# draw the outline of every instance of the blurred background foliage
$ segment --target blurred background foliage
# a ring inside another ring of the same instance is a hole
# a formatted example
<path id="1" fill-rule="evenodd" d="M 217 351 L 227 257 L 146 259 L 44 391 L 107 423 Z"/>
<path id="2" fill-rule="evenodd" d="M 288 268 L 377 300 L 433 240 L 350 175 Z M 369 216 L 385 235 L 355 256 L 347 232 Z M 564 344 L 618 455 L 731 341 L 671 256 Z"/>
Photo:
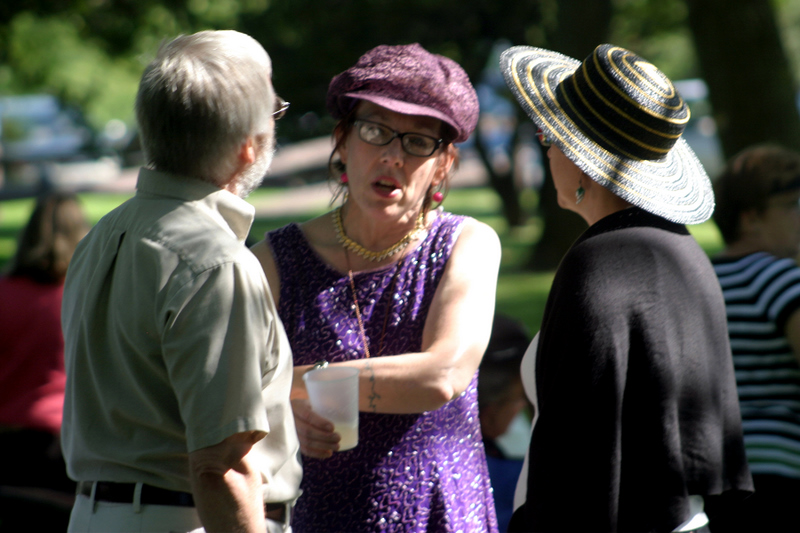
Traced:
<path id="1" fill-rule="evenodd" d="M 331 77 L 354 62 L 363 52 L 377 44 L 419 42 L 431 50 L 458 60 L 475 80 L 482 74 L 498 41 L 549 47 L 547 36 L 559 31 L 558 1 L 436 0 L 223 0 L 18 0 L 0 4 L 0 94 L 48 92 L 84 109 L 94 126 L 101 128 L 112 118 L 133 125 L 132 103 L 141 70 L 162 40 L 181 33 L 213 28 L 232 28 L 247 32 L 260 40 L 273 58 L 276 89 L 293 103 L 294 121 L 283 126 L 282 135 L 295 140 L 329 133 L 330 120 L 324 110 L 324 94 Z M 613 11 L 606 40 L 633 50 L 655 63 L 672 79 L 698 77 L 700 72 L 687 20 L 689 10 L 684 0 L 596 0 L 609 3 Z M 800 59 L 800 0 L 775 0 L 773 4 L 783 40 L 796 76 Z"/>
<path id="2" fill-rule="evenodd" d="M 707 82 L 709 111 L 724 159 L 753 143 L 776 142 L 800 150 L 800 116 L 796 107 L 800 72 L 800 0 L 218 0 L 17 0 L 0 2 L 0 95 L 47 92 L 81 109 L 98 130 L 122 124 L 134 129 L 133 102 L 140 73 L 164 39 L 204 29 L 238 29 L 260 40 L 273 59 L 275 89 L 293 105 L 278 129 L 279 145 L 330 134 L 334 122 L 325 110 L 325 95 L 330 78 L 354 63 L 363 52 L 377 45 L 419 42 L 429 50 L 453 58 L 463 66 L 475 84 L 486 81 L 498 95 L 506 91 L 497 69 L 497 54 L 507 46 L 523 44 L 550 48 L 582 60 L 597 44 L 608 42 L 628 48 L 654 63 L 672 79 L 702 78 Z M 580 218 L 557 207 L 551 180 L 544 178 L 534 216 L 542 218 L 542 231 L 524 268 L 540 271 L 554 268 L 585 225 Z M 509 228 L 524 227 L 531 213 L 520 199 L 526 185 L 520 185 L 513 156 L 498 166 L 490 159 L 482 127 L 477 129 L 471 145 L 486 168 L 488 185 L 496 192 Z M 511 157 L 531 124 L 514 103 L 509 107 L 514 130 L 508 143 Z"/>
<path id="3" fill-rule="evenodd" d="M 598 43 L 609 42 L 628 48 L 654 63 L 672 79 L 704 78 L 708 83 L 709 99 L 725 158 L 751 143 L 775 141 L 800 150 L 800 122 L 795 103 L 800 77 L 800 0 L 200 0 L 7 0 L 0 3 L 0 95 L 49 93 L 82 110 L 97 130 L 121 122 L 134 129 L 133 104 L 139 76 L 164 39 L 204 29 L 238 29 L 260 40 L 272 58 L 276 91 L 293 104 L 288 115 L 279 125 L 280 145 L 329 134 L 334 123 L 325 109 L 325 94 L 331 77 L 353 64 L 362 53 L 379 44 L 420 43 L 461 63 L 474 82 L 489 81 L 500 94 L 505 88 L 497 73 L 497 53 L 508 46 L 522 44 L 550 48 L 582 60 Z M 577 215 L 557 208 L 550 179 L 536 192 L 517 183 L 513 158 L 498 169 L 481 149 L 481 128 L 477 129 L 473 145 L 486 167 L 490 189 L 458 192 L 448 199 L 447 209 L 475 216 L 495 226 L 503 240 L 504 260 L 498 292 L 498 308 L 536 328 L 541 305 L 531 305 L 531 299 L 544 303 L 553 269 L 585 224 Z M 719 237 L 712 222 L 690 228 L 710 255 L 719 248 Z M 511 139 L 512 147 L 520 144 L 522 126 L 531 126 L 515 104 L 509 106 L 518 126 Z M 0 228 L 0 244 L 11 246 L 16 230 L 12 223 Z M 284 219 L 261 219 L 253 229 L 257 236 Z M 4 202 L 4 222 L 9 223 L 16 204 Z M 93 196 L 98 216 L 110 208 Z M 525 201 L 527 192 L 536 200 Z"/>

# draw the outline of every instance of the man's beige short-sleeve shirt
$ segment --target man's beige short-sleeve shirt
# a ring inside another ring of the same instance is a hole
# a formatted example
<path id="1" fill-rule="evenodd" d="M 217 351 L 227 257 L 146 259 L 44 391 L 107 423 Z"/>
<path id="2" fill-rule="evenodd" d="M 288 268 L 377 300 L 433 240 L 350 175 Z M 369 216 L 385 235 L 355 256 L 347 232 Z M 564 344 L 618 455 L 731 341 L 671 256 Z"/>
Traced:
<path id="1" fill-rule="evenodd" d="M 292 373 L 291 352 L 259 262 L 243 244 L 253 220 L 254 208 L 234 195 L 202 181 L 142 169 L 135 197 L 105 216 L 80 244 L 70 266 L 65 286 L 62 322 L 65 339 L 65 359 L 68 376 L 62 433 L 64 453 L 71 478 L 82 481 L 142 482 L 173 490 L 190 491 L 187 453 L 216 444 L 236 433 L 254 430 L 268 432 L 252 453 L 263 474 L 266 501 L 280 501 L 295 498 L 300 479 L 299 449 L 289 402 Z"/>

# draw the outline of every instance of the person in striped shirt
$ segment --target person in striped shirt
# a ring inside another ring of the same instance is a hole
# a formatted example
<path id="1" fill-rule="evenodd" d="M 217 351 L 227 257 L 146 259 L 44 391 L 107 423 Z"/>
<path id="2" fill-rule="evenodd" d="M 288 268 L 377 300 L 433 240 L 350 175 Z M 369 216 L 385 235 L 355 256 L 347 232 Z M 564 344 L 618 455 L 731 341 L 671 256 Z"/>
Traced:
<path id="1" fill-rule="evenodd" d="M 800 248 L 800 154 L 779 146 L 761 145 L 746 149 L 732 159 L 715 184 L 717 206 L 714 217 L 725 242 L 725 248 L 712 262 L 723 289 L 742 417 L 746 452 L 755 487 L 755 494 L 742 504 L 727 506 L 718 521 L 712 518 L 713 531 L 800 531 L 800 517 L 796 503 L 800 497 L 800 330 L 800 268 L 795 261 Z M 721 522 L 729 522 L 727 530 Z"/>

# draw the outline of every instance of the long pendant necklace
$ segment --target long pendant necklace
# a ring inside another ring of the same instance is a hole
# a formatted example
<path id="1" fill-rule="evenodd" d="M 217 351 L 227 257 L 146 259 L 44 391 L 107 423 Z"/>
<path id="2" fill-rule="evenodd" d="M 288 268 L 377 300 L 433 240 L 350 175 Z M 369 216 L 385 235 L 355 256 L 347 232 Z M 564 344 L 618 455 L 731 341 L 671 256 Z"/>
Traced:
<path id="1" fill-rule="evenodd" d="M 404 249 L 425 227 L 424 222 L 424 213 L 422 210 L 418 217 L 414 228 L 410 231 L 401 239 L 390 247 L 380 251 L 372 251 L 367 249 L 347 236 L 343 227 L 342 214 L 342 205 L 332 212 L 333 221 L 338 242 L 347 250 L 351 251 L 368 260 L 373 262 L 377 262 L 392 256 Z"/>
<path id="2" fill-rule="evenodd" d="M 366 358 L 370 358 L 371 355 L 366 335 L 354 280 L 354 274 L 350 267 L 350 263 L 347 248 L 345 248 L 345 259 L 347 264 L 349 281 L 354 304 L 357 321 L 359 328 L 359 332 L 364 349 Z M 384 339 L 391 310 L 392 294 L 394 290 L 400 269 L 400 261 L 398 261 L 389 287 L 386 310 L 379 343 L 378 351 L 375 357 L 380 357 L 383 351 Z"/>

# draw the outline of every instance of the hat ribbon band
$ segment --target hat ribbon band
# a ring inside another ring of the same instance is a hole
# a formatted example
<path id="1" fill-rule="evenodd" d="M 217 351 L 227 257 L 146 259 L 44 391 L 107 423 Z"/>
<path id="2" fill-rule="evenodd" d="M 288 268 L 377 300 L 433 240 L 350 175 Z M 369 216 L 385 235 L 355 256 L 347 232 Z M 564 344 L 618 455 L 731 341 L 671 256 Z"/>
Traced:
<path id="1" fill-rule="evenodd" d="M 590 73 L 585 63 L 568 78 L 559 83 L 559 100 L 564 110 L 574 122 L 582 124 L 582 129 L 589 131 L 598 137 L 598 142 L 608 148 L 637 159 L 649 160 L 661 158 L 670 151 L 682 133 L 683 124 L 679 123 L 670 125 L 663 117 L 650 115 L 637 117 L 632 116 L 607 98 L 598 87 L 598 81 L 605 87 L 611 87 L 603 72 L 598 69 Z M 621 128 L 606 117 L 610 111 L 626 120 L 633 132 Z M 645 118 L 658 119 L 658 123 L 648 125 L 642 121 Z M 602 79 L 596 81 L 592 79 L 592 73 L 598 73 Z M 635 104 L 634 110 L 641 110 L 643 106 Z M 637 146 L 643 150 L 634 150 L 632 145 Z M 588 86 L 589 94 L 584 92 Z"/>
<path id="2" fill-rule="evenodd" d="M 636 137 L 615 126 L 596 111 L 586 99 L 579 87 L 575 86 L 575 91 L 578 97 L 584 105 L 583 109 L 579 109 L 565 88 L 566 80 L 557 88 L 562 96 L 561 106 L 567 116 L 583 131 L 592 133 L 591 137 L 604 147 L 613 149 L 613 153 L 635 159 L 646 160 L 658 159 L 668 153 L 674 145 L 674 140 L 666 147 L 658 147 L 645 143 Z M 602 133 L 585 118 L 580 112 L 587 109 L 592 113 L 594 119 L 598 120 L 618 136 L 643 149 L 638 153 L 632 153 L 621 146 L 619 142 L 615 142 Z"/>
<path id="3" fill-rule="evenodd" d="M 622 99 L 638 112 L 644 114 L 643 118 L 651 118 L 656 120 L 658 124 L 663 125 L 662 129 L 656 129 L 647 125 L 644 121 L 634 117 L 609 100 L 598 88 L 592 74 L 588 70 L 585 63 L 581 69 L 584 79 L 594 95 L 623 117 L 640 127 L 656 135 L 667 138 L 679 138 L 688 121 L 690 116 L 689 110 L 678 96 L 684 110 L 683 117 L 671 117 L 664 114 L 657 113 L 641 104 L 626 94 L 622 94 Z M 597 68 L 594 72 L 599 76 L 598 82 L 620 94 L 620 90 L 601 69 Z M 671 108 L 664 102 L 656 102 L 660 107 Z M 678 129 L 676 134 L 665 130 L 674 128 Z M 643 96 L 652 101 L 651 97 L 645 93 L 640 92 Z"/>

